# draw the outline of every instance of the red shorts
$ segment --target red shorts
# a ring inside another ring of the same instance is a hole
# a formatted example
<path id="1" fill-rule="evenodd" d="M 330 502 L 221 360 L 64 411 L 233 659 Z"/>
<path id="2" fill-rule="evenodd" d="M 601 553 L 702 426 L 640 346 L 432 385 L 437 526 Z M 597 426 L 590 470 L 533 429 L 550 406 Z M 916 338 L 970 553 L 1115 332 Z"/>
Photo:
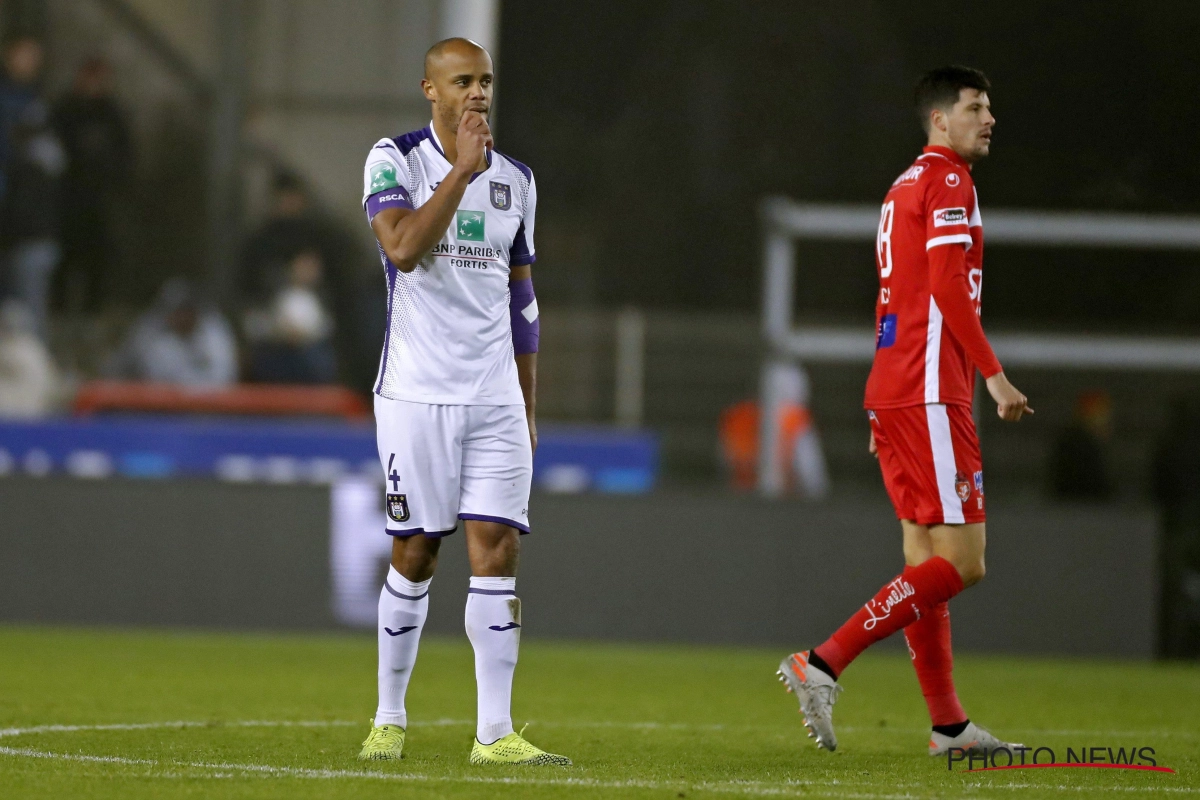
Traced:
<path id="1" fill-rule="evenodd" d="M 982 463 L 974 422 L 969 407 L 958 405 L 931 404 L 919 406 L 868 412 L 885 486 L 899 519 L 913 520 L 920 525 L 979 523 L 985 521 Z"/>

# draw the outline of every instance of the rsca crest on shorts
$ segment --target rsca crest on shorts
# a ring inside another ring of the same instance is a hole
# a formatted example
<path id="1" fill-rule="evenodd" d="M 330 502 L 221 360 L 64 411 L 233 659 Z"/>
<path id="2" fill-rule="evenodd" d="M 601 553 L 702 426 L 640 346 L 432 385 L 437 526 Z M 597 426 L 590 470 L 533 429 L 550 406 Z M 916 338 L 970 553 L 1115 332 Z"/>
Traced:
<path id="1" fill-rule="evenodd" d="M 382 162 L 372 167 L 371 172 L 371 180 L 369 192 L 372 194 L 389 189 L 398 187 L 399 183 L 397 179 L 395 166 L 387 162 Z"/>
<path id="2" fill-rule="evenodd" d="M 456 221 L 456 236 L 458 240 L 469 241 L 485 241 L 485 212 L 458 210 Z"/>
<path id="3" fill-rule="evenodd" d="M 386 506 L 388 517 L 395 522 L 407 522 L 410 518 L 410 512 L 407 501 L 406 494 L 388 493 L 386 499 Z"/>
<path id="4" fill-rule="evenodd" d="M 956 475 L 955 490 L 961 502 L 966 503 L 971 494 L 971 484 L 961 472 Z"/>
<path id="5" fill-rule="evenodd" d="M 511 189 L 508 184 L 492 181 L 490 181 L 490 200 L 493 207 L 499 210 L 507 210 L 511 208 Z"/>

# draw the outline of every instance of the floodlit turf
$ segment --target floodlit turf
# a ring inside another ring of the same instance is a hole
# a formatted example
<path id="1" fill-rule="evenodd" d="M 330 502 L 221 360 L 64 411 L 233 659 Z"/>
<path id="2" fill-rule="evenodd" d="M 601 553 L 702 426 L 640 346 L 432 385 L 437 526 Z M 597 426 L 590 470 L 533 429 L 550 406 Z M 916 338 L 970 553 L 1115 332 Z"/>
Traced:
<path id="1" fill-rule="evenodd" d="M 903 655 L 867 654 L 844 676 L 845 692 L 835 709 L 841 748 L 834 754 L 819 752 L 807 740 L 794 702 L 772 675 L 782 652 L 776 650 L 558 643 L 528 639 L 523 643 L 514 699 L 515 718 L 532 742 L 575 759 L 574 768 L 471 767 L 467 762 L 473 733 L 474 695 L 472 657 L 465 639 L 424 641 L 408 703 L 411 721 L 403 762 L 365 765 L 354 760 L 374 706 L 374 642 L 371 636 L 267 636 L 0 626 L 0 797 L 75 797 L 474 798 L 814 796 L 871 798 L 916 797 L 1115 797 L 1200 794 L 1200 667 L 962 656 L 958 666 L 959 690 L 972 717 L 1001 735 L 1054 749 L 1061 762 L 1070 747 L 1153 747 L 1158 764 L 1176 769 L 1177 774 L 1100 769 L 948 772 L 946 762 L 926 756 L 927 720 L 912 669 Z"/>

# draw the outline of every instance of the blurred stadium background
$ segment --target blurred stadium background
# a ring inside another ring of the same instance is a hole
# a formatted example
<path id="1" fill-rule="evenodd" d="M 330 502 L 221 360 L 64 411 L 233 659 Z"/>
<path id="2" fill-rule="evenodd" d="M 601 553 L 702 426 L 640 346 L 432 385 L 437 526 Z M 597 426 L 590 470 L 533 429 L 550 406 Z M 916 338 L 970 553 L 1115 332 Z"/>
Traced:
<path id="1" fill-rule="evenodd" d="M 1131 4 L 1091 3 L 1071 11 L 1025 0 L 959 9 L 853 0 L 837 4 L 632 2 L 539 4 L 472 0 L 3 0 L 4 78 L 0 91 L 0 286 L 0 619 L 21 621 L 323 629 L 370 624 L 386 550 L 368 399 L 384 322 L 384 285 L 360 206 L 362 161 L 376 139 L 424 126 L 430 113 L 418 87 L 424 50 L 437 38 L 465 34 L 489 46 L 497 62 L 496 141 L 539 175 L 537 286 L 542 310 L 537 489 L 521 581 L 539 636 L 799 645 L 824 633 L 897 567 L 900 543 L 867 443 L 861 396 L 869 364 L 874 290 L 871 210 L 922 142 L 908 102 L 917 75 L 944 62 L 966 62 L 990 74 L 998 125 L 993 155 L 976 171 L 985 219 L 1013 209 L 1040 230 L 989 244 L 986 325 L 1014 383 L 1029 395 L 1038 416 L 1012 427 L 981 411 L 992 534 L 989 581 L 957 601 L 956 638 L 966 650 L 1194 657 L 1200 652 L 1200 167 L 1195 148 L 1197 70 L 1184 68 L 1200 12 L 1190 3 L 1160 14 Z M 720 579 L 740 589 L 722 609 L 698 603 L 702 587 Z M 462 613 L 450 599 L 435 605 L 431 626 L 454 633 Z M 439 583 L 465 576 L 462 554 L 452 549 Z M 66 582 L 92 598 L 83 605 L 53 589 Z M 624 579 L 596 587 L 596 569 Z M 768 284 L 772 262 L 792 277 Z"/>

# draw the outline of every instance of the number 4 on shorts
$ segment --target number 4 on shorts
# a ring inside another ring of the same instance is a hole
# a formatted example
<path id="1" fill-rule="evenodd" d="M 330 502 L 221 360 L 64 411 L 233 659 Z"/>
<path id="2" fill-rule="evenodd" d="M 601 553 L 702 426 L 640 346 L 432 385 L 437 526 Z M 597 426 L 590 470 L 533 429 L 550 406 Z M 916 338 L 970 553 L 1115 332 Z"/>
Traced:
<path id="1" fill-rule="evenodd" d="M 393 491 L 398 491 L 400 478 L 398 472 L 392 467 L 395 457 L 395 453 L 391 453 L 389 458 L 387 480 L 391 482 Z"/>

